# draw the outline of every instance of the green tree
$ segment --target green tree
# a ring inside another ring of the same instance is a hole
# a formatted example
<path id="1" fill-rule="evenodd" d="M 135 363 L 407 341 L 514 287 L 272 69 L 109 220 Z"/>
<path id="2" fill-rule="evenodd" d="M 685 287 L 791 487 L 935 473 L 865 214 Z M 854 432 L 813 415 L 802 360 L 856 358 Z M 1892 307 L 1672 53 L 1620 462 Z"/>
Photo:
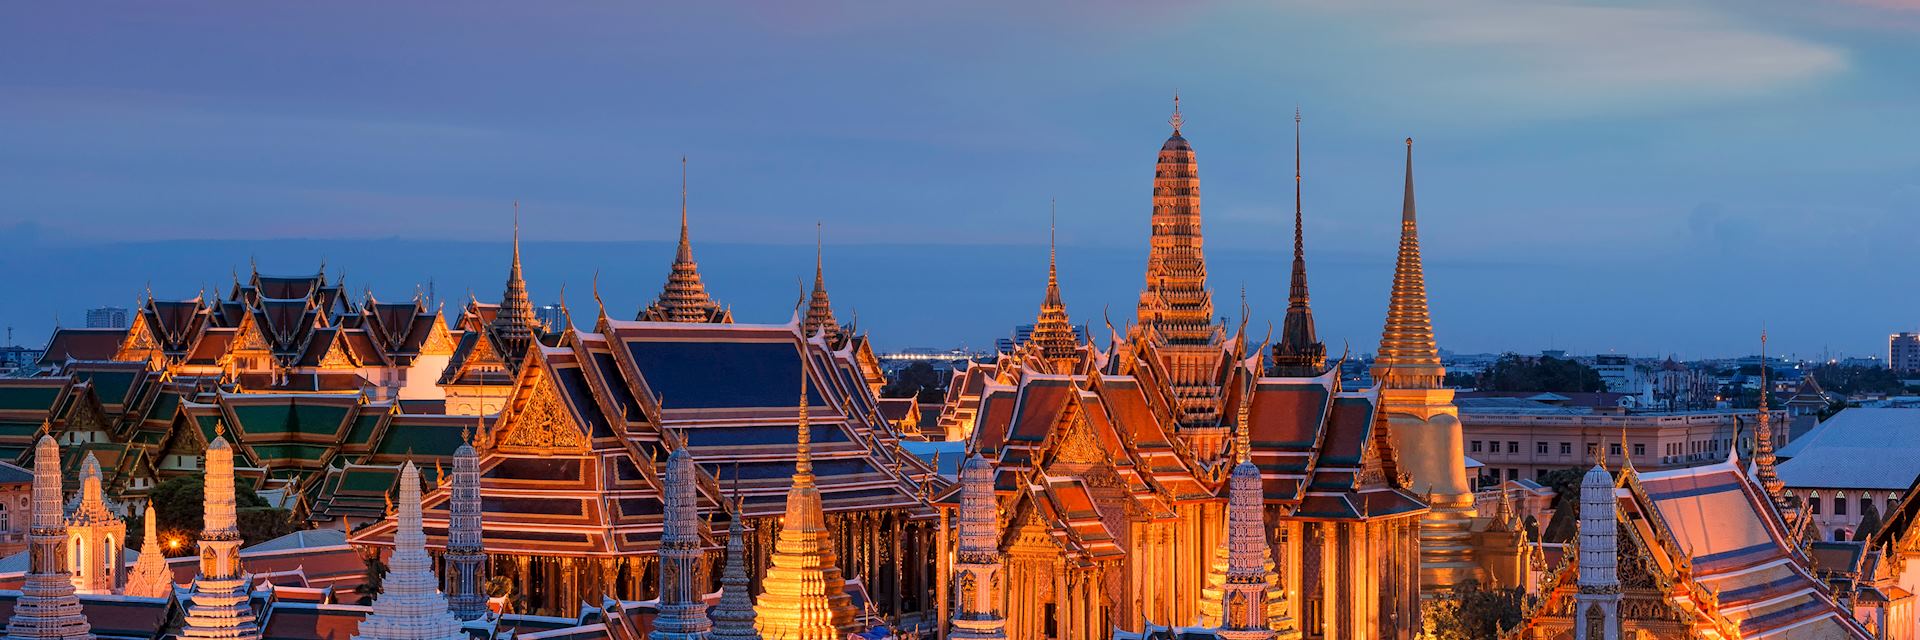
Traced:
<path id="1" fill-rule="evenodd" d="M 363 556 L 364 571 L 362 584 L 355 587 L 354 592 L 360 596 L 358 604 L 365 605 L 371 604 L 377 595 L 381 592 L 384 579 L 388 573 L 388 568 L 377 554 Z"/>
<path id="2" fill-rule="evenodd" d="M 1867 541 L 1882 525 L 1882 519 L 1877 509 L 1872 502 L 1868 502 L 1862 514 L 1862 518 L 1853 535 L 1853 541 Z"/>
<path id="3" fill-rule="evenodd" d="M 1518 625 L 1521 620 L 1525 595 L 1520 589 L 1485 589 L 1476 581 L 1468 580 L 1434 606 L 1429 612 L 1427 623 L 1435 638 L 1442 640 L 1482 640 L 1499 637 L 1501 633 Z"/>
<path id="4" fill-rule="evenodd" d="M 883 387 L 881 393 L 882 397 L 895 398 L 917 397 L 922 402 L 939 402 L 944 400 L 947 376 L 926 362 L 914 362 L 894 375 L 893 379 Z"/>
<path id="5" fill-rule="evenodd" d="M 1522 392 L 1599 392 L 1607 389 L 1596 370 L 1574 360 L 1544 355 L 1536 357 L 1509 353 L 1503 355 L 1487 370 L 1474 377 L 1472 386 L 1480 390 Z M 1463 379 L 1454 377 L 1456 384 Z"/>
<path id="6" fill-rule="evenodd" d="M 162 537 L 179 536 L 191 541 L 204 526 L 204 476 L 192 475 L 173 478 L 156 485 L 149 493 L 149 500 L 153 503 Z M 236 478 L 237 525 L 245 545 L 251 545 L 278 537 L 303 528 L 293 521 L 291 512 L 285 509 L 273 507 L 245 482 Z"/>
<path id="7" fill-rule="evenodd" d="M 1545 542 L 1563 543 L 1571 540 L 1575 533 L 1578 516 L 1580 485 L 1587 470 L 1578 468 L 1551 470 L 1538 482 L 1555 492 L 1552 504 L 1554 513 L 1540 534 L 1540 539 Z"/>

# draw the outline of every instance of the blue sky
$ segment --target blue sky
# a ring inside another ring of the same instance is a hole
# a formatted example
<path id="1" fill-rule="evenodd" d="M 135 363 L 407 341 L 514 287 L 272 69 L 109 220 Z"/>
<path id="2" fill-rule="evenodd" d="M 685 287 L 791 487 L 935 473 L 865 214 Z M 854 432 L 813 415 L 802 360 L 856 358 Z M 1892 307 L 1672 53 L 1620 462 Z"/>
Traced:
<path id="1" fill-rule="evenodd" d="M 627 3 L 414 5 L 345 2 L 308 6 L 194 2 L 93 8 L 37 4 L 0 27 L 0 279 L 0 319 L 29 343 L 90 305 L 127 304 L 150 282 L 161 297 L 187 297 L 256 259 L 267 272 L 310 271 L 320 258 L 391 299 L 432 278 L 442 295 L 498 296 L 513 200 L 521 202 L 534 295 L 550 302 L 564 283 L 579 308 L 594 272 L 618 315 L 656 293 L 672 254 L 681 154 L 689 155 L 696 248 L 716 294 L 746 320 L 784 320 L 797 276 L 809 275 L 813 223 L 824 222 L 832 293 L 883 346 L 982 344 L 1031 318 L 1042 291 L 1048 199 L 1058 197 L 1063 286 L 1076 321 L 1129 318 L 1145 258 L 1151 167 L 1176 87 L 1201 164 L 1206 232 L 1218 307 L 1232 314 L 1243 283 L 1258 325 L 1284 311 L 1293 108 L 1305 109 L 1308 255 L 1322 337 L 1367 352 L 1377 340 L 1395 238 L 1402 137 L 1416 137 L 1417 178 L 1436 324 L 1444 346 L 1461 351 L 1569 349 L 1711 356 L 1750 352 L 1763 325 L 1782 352 L 1880 354 L 1887 332 L 1920 328 L 1920 304 L 1906 292 L 1920 217 L 1920 3 L 1892 0 L 1839 3 L 1304 0 L 1248 3 Z"/>

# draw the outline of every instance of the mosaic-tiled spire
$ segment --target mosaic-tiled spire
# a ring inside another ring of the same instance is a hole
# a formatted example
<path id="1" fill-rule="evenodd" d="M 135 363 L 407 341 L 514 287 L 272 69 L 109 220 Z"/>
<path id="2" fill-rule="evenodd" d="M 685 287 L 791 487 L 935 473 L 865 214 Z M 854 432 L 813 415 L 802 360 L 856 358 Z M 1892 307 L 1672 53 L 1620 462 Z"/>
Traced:
<path id="1" fill-rule="evenodd" d="M 1408 138 L 1400 240 L 1388 312 L 1378 353 L 1373 366 L 1373 377 L 1385 387 L 1403 389 L 1438 388 L 1444 376 L 1429 312 L 1417 229 L 1412 162 L 1412 139 Z"/>
<path id="2" fill-rule="evenodd" d="M 523 276 L 519 237 L 518 206 L 516 201 L 510 272 L 498 311 L 493 321 L 493 334 L 501 343 L 503 357 L 510 362 L 517 363 L 533 340 L 538 326 Z"/>
<path id="3" fill-rule="evenodd" d="M 359 625 L 355 640 L 468 640 L 469 636 L 461 628 L 461 621 L 449 611 L 447 599 L 438 589 L 432 561 L 426 550 L 421 511 L 421 480 L 419 471 L 410 461 L 401 468 L 397 521 L 394 536 L 394 550 L 389 562 L 389 572 L 381 582 L 381 591 L 372 604 L 372 611 Z"/>
<path id="4" fill-rule="evenodd" d="M 829 345 L 837 344 L 840 337 L 841 329 L 834 317 L 826 288 L 824 284 L 823 265 L 823 252 L 819 224 L 816 228 L 816 272 L 808 308 L 803 326 L 806 335 L 825 334 Z"/>
<path id="5" fill-rule="evenodd" d="M 820 495 L 813 473 L 810 443 L 810 424 L 807 411 L 807 373 L 803 365 L 798 420 L 798 449 L 795 472 L 778 534 L 775 539 L 771 563 L 763 580 L 763 592 L 756 605 L 757 625 L 762 637 L 789 640 L 842 640 L 847 634 L 858 630 L 851 598 L 845 591 L 845 580 L 839 567 L 830 532 L 827 528 Z"/>
<path id="6" fill-rule="evenodd" d="M 706 640 L 713 624 L 707 616 L 703 588 L 699 583 L 702 574 L 701 565 L 704 555 L 698 512 L 695 466 L 688 449 L 680 446 L 668 457 L 665 482 L 663 527 L 658 554 L 660 570 L 658 576 L 659 611 L 649 635 L 649 640 Z"/>
<path id="7" fill-rule="evenodd" d="M 1146 272 L 1146 287 L 1139 299 L 1137 320 L 1140 325 L 1151 327 L 1171 344 L 1206 344 L 1214 338 L 1212 295 L 1207 287 L 1201 227 L 1200 189 L 1194 150 L 1181 133 L 1183 119 L 1179 110 L 1179 98 L 1176 93 L 1171 124 L 1173 131 L 1160 151 L 1156 165 L 1151 223 L 1151 250 Z"/>
<path id="8" fill-rule="evenodd" d="M 1325 368 L 1326 346 L 1318 340 L 1310 307 L 1304 254 L 1303 215 L 1301 192 L 1300 113 L 1296 111 L 1296 147 L 1295 202 L 1293 258 L 1289 292 L 1289 305 L 1284 318 L 1280 342 L 1273 347 L 1274 373 L 1284 376 L 1316 376 Z"/>
<path id="9" fill-rule="evenodd" d="M 949 637 L 978 640 L 1002 640 L 1006 638 L 1006 619 L 1002 613 L 1004 581 L 999 547 L 1000 527 L 992 481 L 993 471 L 985 459 L 976 453 L 964 462 L 960 472 L 961 489 L 956 560 L 952 569 L 955 604 Z"/>
<path id="10" fill-rule="evenodd" d="M 1222 591 L 1223 620 L 1219 630 L 1219 637 L 1230 640 L 1265 640 L 1275 637 L 1268 611 L 1270 590 L 1277 579 L 1272 572 L 1271 552 L 1265 538 L 1264 489 L 1260 471 L 1242 450 L 1241 459 L 1232 470 L 1229 482 L 1229 501 L 1227 517 L 1228 566 Z"/>
<path id="11" fill-rule="evenodd" d="M 69 538 L 79 543 L 71 552 L 77 556 L 70 559 L 75 569 L 72 578 L 77 592 L 84 594 L 111 594 L 118 590 L 124 564 L 122 558 L 126 524 L 105 504 L 100 464 L 91 452 L 83 460 L 81 475 L 82 490 L 66 522 Z"/>
<path id="12" fill-rule="evenodd" d="M 713 625 L 709 639 L 714 640 L 763 640 L 755 624 L 756 616 L 747 566 L 743 502 L 737 504 L 729 525 L 729 536 L 726 551 L 726 567 L 721 578 L 722 594 L 719 602 L 711 614 Z"/>
<path id="13" fill-rule="evenodd" d="M 445 558 L 449 574 L 445 582 L 451 610 L 460 619 L 471 620 L 483 617 L 489 612 L 484 586 L 487 580 L 487 562 L 483 541 L 478 455 L 471 443 L 464 443 L 454 453 L 450 486 L 448 539 Z"/>
<path id="14" fill-rule="evenodd" d="M 1618 640 L 1620 631 L 1619 617 L 1620 589 L 1617 573 L 1617 508 L 1613 478 L 1603 465 L 1597 465 L 1584 476 L 1581 484 L 1576 603 L 1574 628 L 1576 640 Z"/>
<path id="15" fill-rule="evenodd" d="M 686 177 L 686 160 L 683 156 L 683 180 L 679 243 L 669 277 L 658 299 L 638 314 L 637 320 L 698 323 L 705 322 L 726 322 L 725 314 L 706 291 L 692 253 L 688 224 Z"/>
<path id="16" fill-rule="evenodd" d="M 1055 373 L 1067 373 L 1066 369 L 1077 358 L 1078 335 L 1072 327 L 1062 299 L 1057 277 L 1057 251 L 1053 225 L 1050 221 L 1048 273 L 1046 291 L 1034 328 L 1029 338 L 1029 343 L 1043 359 L 1057 364 Z"/>
<path id="17" fill-rule="evenodd" d="M 36 445 L 32 491 L 32 524 L 29 534 L 29 569 L 6 626 L 6 640 L 51 640 L 56 639 L 91 640 L 94 636 L 76 595 L 68 568 L 67 543 L 63 508 L 59 448 L 51 436 L 43 436 Z"/>
<path id="18" fill-rule="evenodd" d="M 151 501 L 145 510 L 143 543 L 140 556 L 129 574 L 123 591 L 124 595 L 143 597 L 167 597 L 174 588 L 172 571 L 168 567 L 157 531 L 157 516 Z"/>
<path id="19" fill-rule="evenodd" d="M 199 571 L 185 603 L 184 627 L 179 637 L 199 639 L 255 640 L 262 636 L 249 601 L 252 577 L 243 570 L 238 552 L 243 541 L 237 529 L 236 491 L 233 448 L 223 436 L 219 435 L 220 427 L 216 424 L 216 437 L 205 449 L 204 502 L 204 525 L 199 539 L 200 559 Z"/>
<path id="20" fill-rule="evenodd" d="M 1786 500 L 1784 492 L 1784 481 L 1778 477 L 1776 470 L 1777 457 L 1774 447 L 1774 432 L 1771 422 L 1769 402 L 1770 393 L 1767 374 L 1769 363 L 1766 358 L 1766 335 L 1763 330 L 1761 337 L 1761 379 L 1754 442 L 1753 457 L 1756 468 L 1755 476 L 1781 515 L 1790 522 L 1797 516 L 1797 509 Z"/>

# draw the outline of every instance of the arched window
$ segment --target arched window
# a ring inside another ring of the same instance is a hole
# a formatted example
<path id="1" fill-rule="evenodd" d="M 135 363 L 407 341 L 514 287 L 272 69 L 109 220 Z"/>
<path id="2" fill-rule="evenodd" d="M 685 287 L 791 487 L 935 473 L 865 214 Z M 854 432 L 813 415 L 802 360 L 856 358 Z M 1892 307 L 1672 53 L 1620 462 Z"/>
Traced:
<path id="1" fill-rule="evenodd" d="M 117 560 L 116 556 L 118 552 L 119 547 L 115 544 L 115 540 L 110 535 L 105 538 L 103 552 L 101 569 L 104 575 L 110 576 L 114 574 Z"/>
<path id="2" fill-rule="evenodd" d="M 70 564 L 70 570 L 77 575 L 82 567 L 84 547 L 84 543 L 82 538 L 75 536 L 72 540 L 72 548 Z"/>

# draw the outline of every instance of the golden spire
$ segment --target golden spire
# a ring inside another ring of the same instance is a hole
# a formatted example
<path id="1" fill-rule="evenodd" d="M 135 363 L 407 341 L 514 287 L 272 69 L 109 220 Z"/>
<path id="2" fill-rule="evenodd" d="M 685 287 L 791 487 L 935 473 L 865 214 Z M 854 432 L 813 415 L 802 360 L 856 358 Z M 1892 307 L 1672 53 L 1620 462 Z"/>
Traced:
<path id="1" fill-rule="evenodd" d="M 1235 458 L 1237 463 L 1243 463 L 1250 462 L 1251 450 L 1250 425 L 1250 408 L 1253 394 L 1257 387 L 1257 382 L 1252 379 L 1256 372 L 1248 370 L 1249 382 L 1238 407 L 1235 440 Z"/>
<path id="2" fill-rule="evenodd" d="M 520 246 L 518 201 L 514 200 L 513 205 L 512 257 L 509 276 L 499 309 L 492 323 L 494 337 L 500 341 L 501 356 L 510 363 L 517 363 L 533 340 L 538 323 L 534 314 L 523 276 Z"/>
<path id="3" fill-rule="evenodd" d="M 1195 153 L 1190 143 L 1182 137 L 1177 125 L 1182 122 L 1176 92 L 1175 130 L 1160 149 L 1156 162 L 1152 205 L 1150 251 L 1145 277 L 1145 287 L 1140 296 L 1137 311 L 1137 324 L 1175 345 L 1212 345 L 1220 334 L 1214 322 L 1211 292 L 1207 289 L 1202 228 L 1200 189 Z"/>
<path id="4" fill-rule="evenodd" d="M 1444 376 L 1432 327 L 1427 301 L 1416 220 L 1412 160 L 1412 138 L 1406 138 L 1407 154 L 1400 242 L 1388 312 L 1376 361 L 1373 366 L 1375 380 L 1388 388 L 1423 389 L 1439 387 Z"/>
<path id="5" fill-rule="evenodd" d="M 1054 365 L 1056 373 L 1069 373 L 1075 359 L 1079 344 L 1077 334 L 1072 327 L 1061 296 L 1057 274 L 1057 256 L 1055 236 L 1055 221 L 1057 217 L 1057 201 L 1050 216 L 1048 277 L 1045 295 L 1033 330 L 1028 339 L 1029 345 L 1045 360 Z"/>
<path id="6" fill-rule="evenodd" d="M 821 224 L 816 221 L 816 272 L 808 309 L 803 326 L 805 336 L 824 334 L 830 346 L 837 345 L 841 332 L 840 327 L 833 315 L 827 291 L 824 284 L 823 255 L 823 238 Z"/>
<path id="7" fill-rule="evenodd" d="M 675 259 L 672 264 L 669 277 L 656 301 L 641 310 L 636 316 L 636 320 L 675 322 L 731 322 L 730 315 L 723 311 L 706 291 L 691 251 L 688 217 L 687 160 L 683 154 L 682 198 L 680 216 L 680 234 Z"/>
<path id="8" fill-rule="evenodd" d="M 807 365 L 803 357 L 801 364 L 801 382 L 795 472 L 763 585 L 763 592 L 757 604 L 755 624 L 763 637 L 796 640 L 839 640 L 857 629 L 851 597 L 846 593 L 844 576 L 838 567 L 831 534 L 826 525 L 819 489 L 815 486 L 811 458 Z"/>
<path id="9" fill-rule="evenodd" d="M 814 483 L 811 455 L 811 431 L 808 408 L 809 382 L 804 361 L 801 368 L 797 426 L 797 447 L 796 470 L 794 481 L 796 486 L 805 485 L 811 487 Z"/>
<path id="10" fill-rule="evenodd" d="M 1289 303 L 1283 323 L 1281 340 L 1273 349 L 1275 374 L 1287 376 L 1317 376 L 1325 369 L 1326 353 L 1325 345 L 1318 341 L 1310 307 L 1304 254 L 1300 132 L 1302 119 L 1300 111 L 1296 108 L 1295 183 L 1295 202 L 1293 259 L 1289 292 Z"/>
<path id="11" fill-rule="evenodd" d="M 1757 479 L 1779 512 L 1790 522 L 1796 513 L 1784 496 L 1784 481 L 1777 476 L 1776 465 L 1777 458 L 1773 445 L 1774 439 L 1769 406 L 1769 389 L 1767 373 L 1769 362 L 1766 355 L 1767 335 L 1764 329 L 1761 334 L 1760 369 L 1760 384 L 1753 454 Z"/>

